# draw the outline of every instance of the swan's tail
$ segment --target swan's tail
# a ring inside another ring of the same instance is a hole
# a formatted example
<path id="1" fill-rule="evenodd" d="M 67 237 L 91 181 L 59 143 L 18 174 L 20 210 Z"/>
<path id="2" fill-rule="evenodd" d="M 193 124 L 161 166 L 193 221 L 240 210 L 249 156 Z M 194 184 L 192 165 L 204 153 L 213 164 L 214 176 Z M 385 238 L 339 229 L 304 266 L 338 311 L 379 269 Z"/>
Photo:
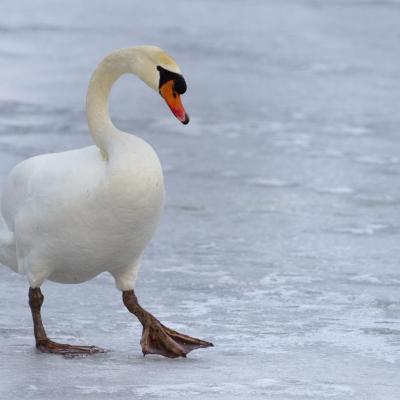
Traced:
<path id="1" fill-rule="evenodd" d="M 5 265 L 9 267 L 15 271 L 18 269 L 17 264 L 16 247 L 14 233 L 10 232 L 0 215 L 0 263 Z"/>

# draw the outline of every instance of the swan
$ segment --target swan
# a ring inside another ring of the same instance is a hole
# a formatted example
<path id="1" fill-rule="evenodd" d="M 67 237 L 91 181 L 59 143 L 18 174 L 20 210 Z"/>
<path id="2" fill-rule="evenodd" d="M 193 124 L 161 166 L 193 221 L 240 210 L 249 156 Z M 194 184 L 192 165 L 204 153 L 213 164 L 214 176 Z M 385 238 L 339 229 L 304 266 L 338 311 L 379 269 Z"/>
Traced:
<path id="1" fill-rule="evenodd" d="M 178 120 L 184 124 L 190 122 L 179 96 L 186 91 L 186 83 L 175 60 L 160 48 L 146 45 L 116 50 L 104 58 L 92 75 L 87 92 L 86 109 L 88 124 L 94 145 L 80 149 L 36 156 L 23 161 L 14 167 L 8 177 L 1 200 L 0 243 L 0 262 L 18 273 L 25 274 L 29 283 L 29 303 L 32 315 L 36 346 L 39 351 L 70 356 L 91 354 L 106 351 L 96 346 L 80 346 L 58 343 L 49 339 L 42 322 L 41 309 L 44 298 L 40 288 L 45 280 L 68 284 L 75 284 L 89 280 L 103 272 L 109 272 L 115 280 L 116 286 L 122 293 L 123 304 L 143 325 L 141 344 L 143 354 L 159 354 L 170 358 L 185 357 L 191 350 L 213 346 L 212 343 L 182 334 L 166 327 L 139 304 L 134 288 L 142 255 L 153 235 L 163 208 L 164 200 L 163 172 L 158 158 L 152 147 L 140 138 L 117 129 L 111 121 L 108 109 L 108 99 L 113 84 L 124 73 L 134 73 L 151 88 L 160 94 Z"/>

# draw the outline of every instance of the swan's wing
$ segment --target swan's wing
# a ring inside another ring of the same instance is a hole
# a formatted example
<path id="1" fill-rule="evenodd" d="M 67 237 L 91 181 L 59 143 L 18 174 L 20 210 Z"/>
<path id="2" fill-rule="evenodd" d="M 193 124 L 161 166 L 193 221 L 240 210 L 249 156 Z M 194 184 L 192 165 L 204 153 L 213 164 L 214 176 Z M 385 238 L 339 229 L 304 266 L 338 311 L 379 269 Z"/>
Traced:
<path id="1" fill-rule="evenodd" d="M 17 220 L 26 218 L 39 220 L 46 217 L 52 207 L 58 207 L 60 202 L 64 203 L 75 196 L 85 192 L 92 183 L 98 181 L 99 168 L 95 168 L 101 159 L 99 152 L 94 145 L 86 148 L 59 153 L 40 155 L 23 161 L 13 168 L 8 177 L 3 193 L 1 205 L 1 213 L 10 231 L 15 232 Z"/>

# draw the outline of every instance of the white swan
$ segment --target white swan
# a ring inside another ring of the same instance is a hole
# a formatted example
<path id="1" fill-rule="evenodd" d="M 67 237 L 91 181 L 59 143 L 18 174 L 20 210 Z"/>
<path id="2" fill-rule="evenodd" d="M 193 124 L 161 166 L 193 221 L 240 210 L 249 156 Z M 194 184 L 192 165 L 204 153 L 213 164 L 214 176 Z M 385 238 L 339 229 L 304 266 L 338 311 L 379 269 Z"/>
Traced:
<path id="1" fill-rule="evenodd" d="M 175 61 L 157 46 L 141 46 L 116 51 L 107 56 L 96 69 L 89 84 L 86 107 L 89 127 L 95 146 L 60 153 L 40 155 L 21 162 L 10 173 L 1 201 L 1 212 L 4 222 L 0 222 L 0 262 L 17 272 L 26 274 L 30 285 L 29 297 L 37 349 L 46 352 L 65 354 L 87 354 L 103 350 L 93 346 L 74 346 L 56 343 L 48 339 L 41 320 L 40 309 L 44 298 L 39 288 L 46 279 L 63 283 L 78 283 L 86 281 L 105 271 L 110 272 L 115 279 L 116 285 L 123 293 L 124 304 L 143 324 L 143 333 L 141 343 L 143 353 L 161 354 L 168 357 L 186 356 L 188 352 L 196 348 L 213 346 L 211 343 L 180 334 L 165 327 L 139 305 L 133 290 L 141 257 L 155 230 L 163 207 L 164 197 L 163 175 L 159 160 L 151 146 L 138 137 L 123 132 L 114 127 L 110 119 L 108 109 L 108 99 L 112 84 L 124 73 L 134 73 L 163 97 L 176 117 L 185 125 L 189 120 L 179 97 L 186 89 L 186 84 Z"/>

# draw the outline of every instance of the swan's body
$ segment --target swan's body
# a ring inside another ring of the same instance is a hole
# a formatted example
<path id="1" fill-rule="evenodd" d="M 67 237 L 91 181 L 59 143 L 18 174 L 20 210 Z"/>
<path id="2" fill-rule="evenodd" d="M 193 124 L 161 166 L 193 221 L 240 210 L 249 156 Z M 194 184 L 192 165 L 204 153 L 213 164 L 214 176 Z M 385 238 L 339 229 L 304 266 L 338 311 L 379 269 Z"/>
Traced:
<path id="1" fill-rule="evenodd" d="M 76 150 L 33 157 L 18 164 L 10 173 L 1 201 L 1 214 L 5 223 L 0 222 L 0 262 L 17 272 L 27 274 L 31 289 L 31 306 L 34 317 L 36 343 L 44 343 L 45 334 L 36 335 L 42 321 L 35 321 L 35 313 L 41 304 L 37 290 L 46 279 L 63 283 L 78 283 L 86 281 L 107 270 L 114 276 L 118 288 L 123 291 L 125 304 L 141 321 L 144 326 L 154 327 L 155 322 L 135 306 L 132 295 L 142 253 L 152 237 L 162 211 L 164 199 L 163 175 L 159 160 L 151 146 L 138 137 L 123 132 L 114 127 L 108 115 L 108 98 L 112 85 L 119 76 L 125 73 L 134 73 L 152 88 L 159 91 L 177 117 L 184 123 L 188 123 L 188 118 L 179 99 L 179 94 L 185 92 L 186 86 L 175 61 L 160 49 L 152 46 L 142 46 L 135 48 L 119 50 L 105 58 L 94 73 L 89 86 L 87 100 L 87 114 L 90 131 L 96 145 Z M 156 352 L 167 356 L 187 354 L 181 348 L 170 353 L 152 344 L 145 346 L 142 342 L 143 352 Z M 49 351 L 48 344 L 44 351 Z"/>
<path id="2" fill-rule="evenodd" d="M 14 168 L 9 177 L 2 201 L 2 214 L 8 224 L 15 246 L 16 265 L 9 265 L 16 271 L 27 274 L 31 287 L 39 287 L 45 279 L 63 283 L 79 283 L 92 278 L 102 272 L 109 271 L 115 276 L 118 287 L 122 290 L 133 289 L 140 256 L 154 233 L 162 209 L 164 193 L 162 171 L 156 154 L 148 144 L 136 137 L 122 133 L 108 156 L 108 162 L 104 161 L 97 147 L 93 146 L 61 153 L 42 155 L 24 161 Z"/>

